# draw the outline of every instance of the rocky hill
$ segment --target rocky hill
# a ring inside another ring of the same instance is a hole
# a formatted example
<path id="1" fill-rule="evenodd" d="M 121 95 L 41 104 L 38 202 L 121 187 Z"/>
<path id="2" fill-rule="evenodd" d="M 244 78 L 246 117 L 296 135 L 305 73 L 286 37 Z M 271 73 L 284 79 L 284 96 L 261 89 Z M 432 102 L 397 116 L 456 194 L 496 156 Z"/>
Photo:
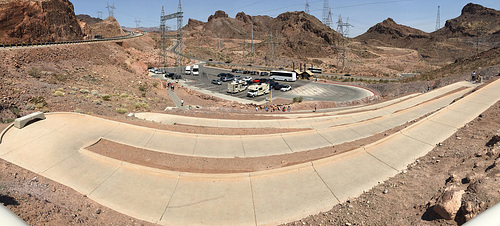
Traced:
<path id="1" fill-rule="evenodd" d="M 92 25 L 100 22 L 103 21 L 103 20 L 99 18 L 95 18 L 85 14 L 78 14 L 80 15 L 76 15 L 76 16 L 78 20 L 82 20 L 86 23 L 90 25 Z"/>
<path id="2" fill-rule="evenodd" d="M 484 36 L 488 36 L 500 32 L 500 11 L 488 8 L 477 4 L 469 3 L 463 8 L 460 16 L 454 19 L 448 20 L 443 28 L 433 33 L 432 36 L 437 37 L 439 36 L 444 37 L 467 37 Z"/>
<path id="3" fill-rule="evenodd" d="M 0 43 L 10 44 L 46 42 L 72 40 L 78 40 L 82 38 L 83 34 L 74 12 L 73 4 L 67 0 L 33 0 L 27 1 L 7 0 L 0 2 Z"/>
<path id="4" fill-rule="evenodd" d="M 114 17 L 109 17 L 104 20 L 100 22 L 93 24 L 90 25 L 90 29 L 93 35 L 101 35 L 105 38 L 116 37 L 125 35 L 125 33 L 118 22 Z"/>
<path id="5" fill-rule="evenodd" d="M 282 14 L 275 18 L 267 16 L 253 16 L 248 15 L 243 12 L 238 13 L 235 18 L 230 18 L 224 11 L 217 11 L 215 14 L 209 17 L 207 22 L 203 22 L 191 19 L 188 24 L 184 29 L 187 37 L 207 40 L 221 38 L 228 39 L 251 40 L 252 16 L 254 22 L 253 27 L 254 35 L 257 51 L 266 52 L 272 42 L 275 47 L 281 49 L 281 53 L 290 56 L 299 57 L 315 57 L 326 56 L 330 52 L 321 50 L 335 45 L 340 38 L 339 34 L 322 23 L 315 17 L 303 12 L 287 12 Z"/>
<path id="6" fill-rule="evenodd" d="M 356 39 L 370 44 L 387 45 L 398 47 L 406 47 L 417 44 L 415 42 L 419 43 L 428 41 L 432 37 L 427 33 L 417 29 L 402 25 L 396 23 L 392 18 L 388 18 L 382 22 L 377 24 L 369 29 L 367 32 L 355 38 Z"/>

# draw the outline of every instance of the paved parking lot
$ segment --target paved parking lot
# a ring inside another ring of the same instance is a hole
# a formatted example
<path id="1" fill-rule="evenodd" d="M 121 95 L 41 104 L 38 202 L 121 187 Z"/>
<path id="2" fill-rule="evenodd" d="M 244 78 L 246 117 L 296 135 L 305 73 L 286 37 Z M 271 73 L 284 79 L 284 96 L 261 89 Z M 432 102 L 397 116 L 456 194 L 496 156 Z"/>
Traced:
<path id="1" fill-rule="evenodd" d="M 356 87 L 340 85 L 317 83 L 310 80 L 298 80 L 294 82 L 285 82 L 279 81 L 280 84 L 292 85 L 292 91 L 284 92 L 277 90 L 272 90 L 272 99 L 279 98 L 291 100 L 296 97 L 303 97 L 304 100 L 309 101 L 335 101 L 340 102 L 361 99 L 365 97 L 373 95 L 370 91 Z M 257 102 L 263 101 L 271 96 L 270 94 L 258 97 L 252 98 L 246 96 L 247 92 L 246 91 L 235 94 L 227 93 L 228 83 L 223 81 L 222 85 L 211 84 L 212 79 L 221 79 L 216 76 L 220 73 L 229 73 L 231 71 L 209 67 L 204 67 L 200 64 L 200 75 L 196 76 L 182 74 L 184 80 L 186 79 L 188 85 L 201 89 L 223 94 L 243 99 L 251 100 Z M 243 77 L 250 76 L 254 78 L 269 78 L 269 76 L 252 76 L 248 74 L 236 73 L 230 73 L 236 75 L 239 75 Z M 169 69 L 173 73 L 175 69 Z"/>

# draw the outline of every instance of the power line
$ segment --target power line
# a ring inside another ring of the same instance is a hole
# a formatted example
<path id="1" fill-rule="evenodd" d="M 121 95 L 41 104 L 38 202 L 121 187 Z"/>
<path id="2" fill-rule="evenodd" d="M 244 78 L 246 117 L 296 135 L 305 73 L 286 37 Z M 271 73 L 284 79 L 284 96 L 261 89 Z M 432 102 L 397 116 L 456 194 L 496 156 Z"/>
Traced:
<path id="1" fill-rule="evenodd" d="M 102 16 L 103 12 L 101 11 L 97 11 L 97 17 L 98 19 L 102 19 Z"/>

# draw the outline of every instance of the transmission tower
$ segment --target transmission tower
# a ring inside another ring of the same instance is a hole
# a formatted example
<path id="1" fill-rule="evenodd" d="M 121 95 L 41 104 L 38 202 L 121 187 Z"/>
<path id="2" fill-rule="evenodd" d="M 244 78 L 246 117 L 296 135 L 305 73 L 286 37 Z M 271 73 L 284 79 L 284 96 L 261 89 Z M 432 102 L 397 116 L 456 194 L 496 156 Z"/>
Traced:
<path id="1" fill-rule="evenodd" d="M 349 67 L 348 46 L 348 41 L 347 39 L 349 35 L 349 28 L 353 26 L 348 22 L 348 17 L 346 22 L 343 22 L 342 16 L 340 14 L 337 24 L 337 32 L 342 35 L 341 39 L 339 40 L 338 49 L 338 54 L 337 58 L 339 66 L 340 65 L 342 65 L 342 71 Z"/>
<path id="2" fill-rule="evenodd" d="M 102 16 L 103 12 L 101 11 L 97 11 L 97 17 L 98 19 L 102 19 Z"/>
<path id="3" fill-rule="evenodd" d="M 330 28 L 332 27 L 333 20 L 332 15 L 331 9 L 330 7 L 329 11 L 326 25 Z"/>
<path id="4" fill-rule="evenodd" d="M 306 0 L 305 11 L 306 14 L 310 14 L 310 7 L 309 2 L 310 1 Z"/>
<path id="5" fill-rule="evenodd" d="M 162 68 L 166 67 L 167 63 L 166 56 L 167 55 L 166 50 L 166 20 L 161 19 L 160 27 L 161 37 L 160 46 L 159 63 L 158 68 Z M 161 17 L 162 18 L 166 17 L 165 16 L 164 6 L 162 6 Z"/>
<path id="6" fill-rule="evenodd" d="M 440 23 L 440 6 L 438 6 L 438 10 L 437 14 L 436 25 L 435 30 L 439 30 L 441 26 Z"/>
<path id="7" fill-rule="evenodd" d="M 322 22 L 329 27 L 331 27 L 332 23 L 331 13 L 331 9 L 329 5 L 329 0 L 324 0 L 323 16 L 323 20 Z"/>
<path id="8" fill-rule="evenodd" d="M 166 35 L 166 26 L 165 24 L 167 20 L 173 19 L 177 19 L 177 38 L 176 43 L 177 41 L 176 48 L 172 51 L 176 54 L 175 61 L 175 65 L 182 69 L 184 65 L 184 57 L 182 53 L 182 45 L 183 47 L 182 34 L 183 13 L 182 11 L 181 0 L 179 0 L 178 10 L 176 13 L 165 15 L 164 8 L 162 6 L 162 12 L 160 20 L 161 22 L 160 26 L 161 34 L 161 47 L 159 61 L 159 67 L 166 67 L 167 63 L 166 57 L 167 53 L 166 40 L 167 36 Z"/>
<path id="9" fill-rule="evenodd" d="M 116 9 L 113 2 L 112 6 L 111 4 L 110 6 L 109 3 L 107 3 L 107 7 L 106 8 L 108 9 L 109 17 L 114 17 L 114 10 Z"/>
<path id="10" fill-rule="evenodd" d="M 139 20 L 136 18 L 134 22 L 136 23 L 136 28 L 137 30 L 140 26 L 141 20 Z"/>

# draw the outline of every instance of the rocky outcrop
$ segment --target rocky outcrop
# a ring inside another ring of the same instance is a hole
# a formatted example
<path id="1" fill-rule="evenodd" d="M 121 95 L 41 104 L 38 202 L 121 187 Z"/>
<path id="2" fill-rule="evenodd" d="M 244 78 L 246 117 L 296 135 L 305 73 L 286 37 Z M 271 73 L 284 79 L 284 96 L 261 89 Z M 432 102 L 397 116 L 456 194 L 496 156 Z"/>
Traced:
<path id="1" fill-rule="evenodd" d="M 214 15 L 211 15 L 208 19 L 208 21 L 210 21 L 214 19 L 223 18 L 228 18 L 228 14 L 227 14 L 223 11 L 219 10 L 217 11 L 216 11 Z"/>
<path id="2" fill-rule="evenodd" d="M 430 35 L 423 31 L 406 26 L 398 24 L 390 17 L 382 22 L 377 24 L 369 29 L 367 32 L 355 38 L 366 43 L 372 43 L 392 46 L 399 47 L 407 47 L 410 45 L 424 41 L 430 40 Z"/>
<path id="3" fill-rule="evenodd" d="M 104 20 L 100 22 L 91 25 L 91 32 L 95 35 L 101 35 L 105 38 L 117 37 L 125 35 L 125 33 L 120 25 L 117 20 L 113 17 L 109 17 Z"/>
<path id="4" fill-rule="evenodd" d="M 0 43 L 12 44 L 23 43 L 30 43 L 75 40 L 82 39 L 83 34 L 74 12 L 73 4 L 67 0 L 46 0 L 28 1 L 10 0 L 0 2 Z"/>
<path id="5" fill-rule="evenodd" d="M 433 210 L 442 217 L 447 220 L 451 220 L 454 219 L 457 213 L 461 206 L 461 202 L 462 196 L 465 192 L 464 190 L 452 189 L 448 189 L 450 190 L 447 190 L 441 195 L 437 201 L 436 205 L 434 206 Z"/>
<path id="6" fill-rule="evenodd" d="M 500 31 L 500 11 L 488 8 L 477 4 L 469 3 L 463 8 L 460 16 L 454 19 L 448 20 L 443 28 L 431 34 L 436 37 L 438 36 L 455 37 L 470 37 L 491 35 Z"/>

